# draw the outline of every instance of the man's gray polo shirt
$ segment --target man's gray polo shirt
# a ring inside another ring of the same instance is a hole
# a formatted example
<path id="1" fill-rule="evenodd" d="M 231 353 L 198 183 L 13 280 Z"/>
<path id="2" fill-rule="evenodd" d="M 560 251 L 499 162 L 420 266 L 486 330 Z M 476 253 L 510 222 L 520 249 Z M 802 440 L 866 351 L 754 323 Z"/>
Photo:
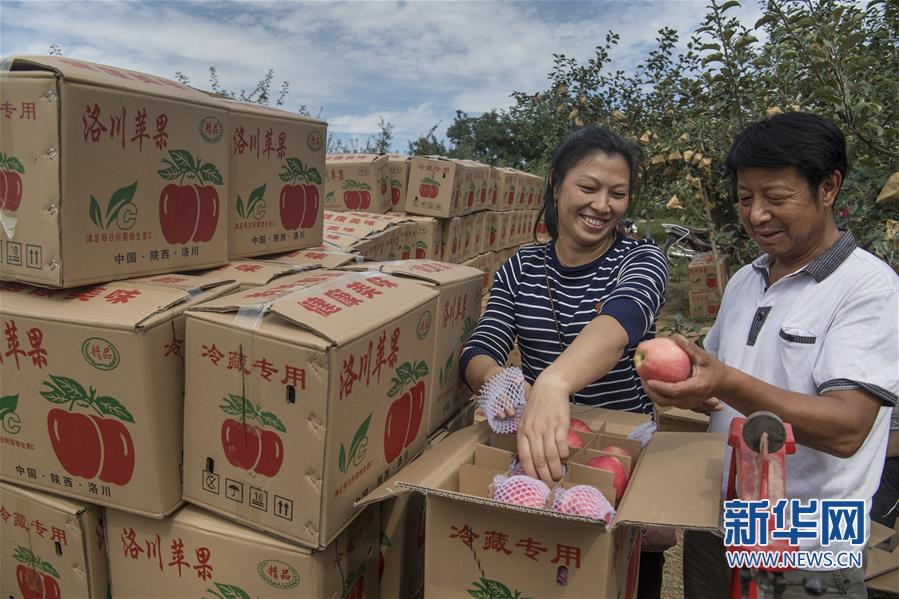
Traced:
<path id="1" fill-rule="evenodd" d="M 899 284 L 891 267 L 857 246 L 852 235 L 846 231 L 828 251 L 798 271 L 768 285 L 769 256 L 763 256 L 739 270 L 727 286 L 715 324 L 704 341 L 705 348 L 727 364 L 775 386 L 811 396 L 845 389 L 864 389 L 883 402 L 876 421 L 859 451 L 853 457 L 843 459 L 800 445 L 787 462 L 787 489 L 790 499 L 864 499 L 868 503 L 879 485 L 892 409 L 899 391 Z M 727 433 L 731 420 L 740 413 L 726 405 L 723 410 L 712 414 L 709 431 Z M 826 548 L 831 551 L 853 550 L 848 543 L 835 543 Z M 801 550 L 819 550 L 817 542 L 801 541 Z M 729 448 L 724 472 L 727 477 L 730 457 Z"/>

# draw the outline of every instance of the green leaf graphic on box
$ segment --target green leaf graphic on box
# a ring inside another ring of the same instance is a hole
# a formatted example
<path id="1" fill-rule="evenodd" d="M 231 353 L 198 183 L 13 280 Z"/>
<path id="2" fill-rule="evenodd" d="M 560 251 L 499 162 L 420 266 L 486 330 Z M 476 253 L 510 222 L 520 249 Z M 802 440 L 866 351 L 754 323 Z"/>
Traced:
<path id="1" fill-rule="evenodd" d="M 237 194 L 237 199 L 236 208 L 238 215 L 242 218 L 246 218 L 245 213 L 243 207 L 243 202 L 241 197 L 240 194 Z"/>
<path id="2" fill-rule="evenodd" d="M 224 399 L 225 404 L 219 406 L 226 414 L 234 416 L 241 416 L 246 414 L 253 415 L 255 411 L 252 405 L 246 399 L 238 395 L 230 394 Z"/>
<path id="3" fill-rule="evenodd" d="M 28 549 L 21 546 L 17 546 L 13 554 L 14 559 L 20 562 L 24 563 L 28 565 L 33 565 L 35 561 L 35 557 L 33 553 Z"/>
<path id="4" fill-rule="evenodd" d="M 213 183 L 215 185 L 223 185 L 223 177 L 216 167 L 210 163 L 206 163 L 198 169 L 201 181 Z"/>
<path id="5" fill-rule="evenodd" d="M 346 473 L 348 465 L 347 465 L 345 448 L 341 442 L 339 453 L 339 468 L 342 473 Z"/>
<path id="6" fill-rule="evenodd" d="M 45 561 L 42 561 L 39 566 L 42 571 L 49 574 L 55 578 L 59 579 L 60 577 L 59 573 L 56 571 L 52 565 Z"/>
<path id="7" fill-rule="evenodd" d="M 414 381 L 424 377 L 428 375 L 429 371 L 426 363 L 423 361 L 415 364 L 414 369 L 412 375 L 412 381 Z"/>
<path id="8" fill-rule="evenodd" d="M 313 167 L 309 167 L 306 171 L 304 175 L 307 182 L 317 184 L 322 184 L 322 179 L 320 173 Z"/>
<path id="9" fill-rule="evenodd" d="M 104 227 L 102 223 L 102 216 L 101 209 L 99 203 L 93 195 L 90 196 L 89 212 L 91 221 L 98 227 L 102 229 Z"/>
<path id="10" fill-rule="evenodd" d="M 453 365 L 454 354 L 452 352 L 448 357 L 445 367 L 441 370 L 440 377 L 440 388 L 443 389 L 445 388 L 447 384 L 449 379 L 449 375 L 452 369 Z"/>
<path id="11" fill-rule="evenodd" d="M 382 546 L 390 547 L 392 544 L 389 537 L 386 534 L 384 530 L 380 530 L 379 533 L 380 538 L 379 543 Z"/>
<path id="12" fill-rule="evenodd" d="M 172 162 L 179 170 L 188 172 L 197 170 L 192 155 L 186 150 L 177 149 L 175 150 L 170 150 L 169 152 Z"/>
<path id="13" fill-rule="evenodd" d="M 353 438 L 350 448 L 348 459 L 349 462 L 353 462 L 356 458 L 356 454 L 359 450 L 361 444 L 367 437 L 367 433 L 372 415 L 370 414 L 357 430 Z"/>
<path id="14" fill-rule="evenodd" d="M 119 401 L 112 397 L 108 396 L 103 396 L 96 398 L 95 403 L 96 407 L 102 414 L 112 416 L 129 423 L 134 423 L 134 418 L 127 409 Z"/>
<path id="15" fill-rule="evenodd" d="M 387 393 L 388 397 L 393 397 L 402 391 L 404 385 L 402 381 L 398 378 L 395 377 L 391 379 L 392 386 Z"/>
<path id="16" fill-rule="evenodd" d="M 397 368 L 396 372 L 401 381 L 405 381 L 412 377 L 413 371 L 413 366 L 411 362 L 405 362 Z"/>
<path id="17" fill-rule="evenodd" d="M 11 413 L 16 411 L 19 395 L 15 394 L 16 395 L 11 395 L 0 397 L 0 419 L 7 413 Z"/>
<path id="18" fill-rule="evenodd" d="M 325 199 L 327 204 L 328 203 L 333 203 L 335 200 L 335 191 L 331 191 L 327 193 Z"/>
<path id="19" fill-rule="evenodd" d="M 81 384 L 71 378 L 53 375 L 51 373 L 50 378 L 53 382 L 58 390 L 70 401 L 76 402 L 86 399 L 87 393 Z M 44 382 L 52 387 L 51 384 Z"/>
<path id="20" fill-rule="evenodd" d="M 164 164 L 168 165 L 168 168 L 157 170 L 158 174 L 165 180 L 173 180 L 178 179 L 181 175 L 181 170 L 175 165 L 167 159 L 163 159 Z"/>
<path id="21" fill-rule="evenodd" d="M 232 585 L 225 584 L 214 582 L 214 584 L 218 591 L 218 593 L 214 590 L 207 587 L 206 591 L 211 593 L 220 599 L 251 599 L 247 593 L 239 587 Z"/>
<path id="22" fill-rule="evenodd" d="M 474 589 L 468 589 L 467 591 L 470 596 L 479 599 L 526 599 L 517 591 L 513 592 L 504 584 L 498 581 L 484 578 L 472 583 L 475 587 Z"/>
<path id="23" fill-rule="evenodd" d="M 119 212 L 125 204 L 132 202 L 137 186 L 137 180 L 130 185 L 120 188 L 113 193 L 108 204 L 107 211 L 107 221 L 104 228 L 108 228 L 110 224 L 116 221 Z"/>
<path id="24" fill-rule="evenodd" d="M 285 427 L 283 424 L 275 414 L 268 412 L 261 412 L 260 420 L 264 426 L 271 428 L 283 433 L 287 432 Z"/>
<path id="25" fill-rule="evenodd" d="M 252 190 L 248 198 L 248 201 L 245 213 L 248 215 L 252 214 L 253 210 L 258 203 L 263 200 L 263 199 L 267 184 L 264 184 Z"/>
<path id="26" fill-rule="evenodd" d="M 18 159 L 13 156 L 8 156 L 1 152 L 0 153 L 0 168 L 3 168 L 7 170 L 11 170 L 23 174 L 25 173 L 24 167 Z"/>

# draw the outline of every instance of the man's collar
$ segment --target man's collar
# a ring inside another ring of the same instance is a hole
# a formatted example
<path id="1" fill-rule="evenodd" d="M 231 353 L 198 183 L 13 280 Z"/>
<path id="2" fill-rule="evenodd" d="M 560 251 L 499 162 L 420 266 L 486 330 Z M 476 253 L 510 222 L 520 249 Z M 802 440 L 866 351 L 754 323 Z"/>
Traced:
<path id="1" fill-rule="evenodd" d="M 822 254 L 805 266 L 799 272 L 804 272 L 812 276 L 819 283 L 825 279 L 837 269 L 851 254 L 857 248 L 857 244 L 851 232 L 847 230 L 842 232 L 837 241 Z M 752 265 L 755 270 L 762 272 L 767 277 L 769 268 L 772 261 L 770 255 L 764 254 L 753 261 Z"/>

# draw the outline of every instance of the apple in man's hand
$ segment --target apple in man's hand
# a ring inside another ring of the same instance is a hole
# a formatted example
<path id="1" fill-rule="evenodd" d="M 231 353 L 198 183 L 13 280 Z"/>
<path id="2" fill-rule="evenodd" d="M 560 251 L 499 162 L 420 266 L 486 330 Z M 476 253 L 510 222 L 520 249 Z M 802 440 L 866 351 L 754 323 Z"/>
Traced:
<path id="1" fill-rule="evenodd" d="M 638 375 L 645 380 L 656 380 L 674 383 L 686 380 L 691 374 L 691 362 L 688 354 L 671 338 L 661 337 L 641 342 L 637 347 L 634 359 L 635 367 Z"/>

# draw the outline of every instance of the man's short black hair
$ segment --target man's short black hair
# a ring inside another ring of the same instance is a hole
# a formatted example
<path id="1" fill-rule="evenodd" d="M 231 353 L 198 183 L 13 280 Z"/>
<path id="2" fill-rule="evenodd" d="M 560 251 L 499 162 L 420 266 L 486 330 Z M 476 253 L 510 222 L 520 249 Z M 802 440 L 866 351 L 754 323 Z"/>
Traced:
<path id="1" fill-rule="evenodd" d="M 738 169 L 747 167 L 778 168 L 792 166 L 796 168 L 816 195 L 820 182 L 838 170 L 844 179 L 848 168 L 845 137 L 830 119 L 804 112 L 787 112 L 750 124 L 737 135 L 728 153 L 725 163 L 725 170 L 736 188 L 736 174 Z"/>

